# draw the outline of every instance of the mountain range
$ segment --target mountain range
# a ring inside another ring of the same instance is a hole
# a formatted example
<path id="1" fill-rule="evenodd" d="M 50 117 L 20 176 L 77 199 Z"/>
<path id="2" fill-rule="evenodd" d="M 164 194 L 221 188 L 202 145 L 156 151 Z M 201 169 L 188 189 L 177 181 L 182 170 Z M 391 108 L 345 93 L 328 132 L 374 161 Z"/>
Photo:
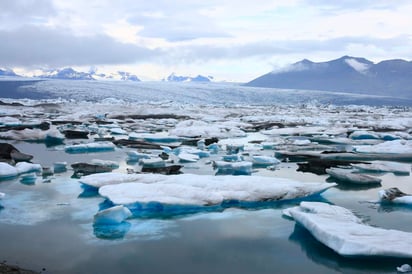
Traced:
<path id="1" fill-rule="evenodd" d="M 346 56 L 340 57 L 342 58 L 324 62 L 315 62 L 305 59 L 295 63 L 281 70 L 272 71 L 245 84 L 248 86 L 293 89 L 317 90 L 343 92 L 391 96 L 412 98 L 412 62 L 399 59 L 389 60 L 382 61 L 376 64 L 364 58 Z"/>
<path id="2" fill-rule="evenodd" d="M 168 77 L 163 79 L 162 81 L 173 82 L 210 82 L 214 79 L 213 78 L 212 76 L 205 76 L 199 75 L 195 77 L 185 76 L 178 76 L 174 73 L 173 73 L 168 76 Z"/>

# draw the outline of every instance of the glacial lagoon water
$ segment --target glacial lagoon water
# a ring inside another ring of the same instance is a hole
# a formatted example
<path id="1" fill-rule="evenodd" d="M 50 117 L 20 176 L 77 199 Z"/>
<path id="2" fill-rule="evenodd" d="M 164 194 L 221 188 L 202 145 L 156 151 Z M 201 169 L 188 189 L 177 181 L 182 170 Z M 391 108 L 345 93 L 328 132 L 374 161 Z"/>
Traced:
<path id="1" fill-rule="evenodd" d="M 65 153 L 64 145 L 48 146 L 41 142 L 30 142 L 15 140 L 2 140 L 13 145 L 21 151 L 34 156 L 32 163 L 40 163 L 44 167 L 50 167 L 56 162 L 66 161 L 69 170 L 43 178 L 37 174 L 34 182 L 22 180 L 22 176 L 9 180 L 0 181 L 0 192 L 6 193 L 6 197 L 0 201 L 0 260 L 44 273 L 396 273 L 396 267 L 406 263 L 412 264 L 411 259 L 369 258 L 344 258 L 320 243 L 305 229 L 293 221 L 282 216 L 282 209 L 296 205 L 298 201 L 261 204 L 257 207 L 245 208 L 229 207 L 224 210 L 157 218 L 132 218 L 109 233 L 100 231 L 93 226 L 93 217 L 105 203 L 104 197 L 86 191 L 72 174 L 71 163 L 89 162 L 93 159 L 117 161 L 120 167 L 113 172 L 126 173 L 128 168 L 139 169 L 138 163 L 127 161 L 126 148 L 94 153 Z M 332 131 L 339 131 L 343 126 L 352 127 L 380 125 L 384 128 L 408 121 L 409 113 L 406 109 L 375 108 L 351 106 L 340 108 L 317 106 L 255 106 L 206 107 L 197 105 L 211 92 L 196 94 L 187 104 L 155 103 L 160 95 L 144 94 L 145 103 L 133 105 L 123 101 L 134 92 L 128 84 L 121 98 L 114 98 L 101 102 L 110 91 L 106 84 L 100 84 L 103 88 L 100 93 L 93 89 L 93 103 L 77 104 L 73 98 L 80 93 L 85 98 L 89 83 L 85 87 L 79 82 L 61 86 L 60 82 L 43 83 L 39 85 L 49 92 L 60 95 L 57 102 L 68 107 L 45 106 L 40 110 L 23 110 L 30 119 L 63 119 L 84 120 L 83 116 L 98 115 L 108 110 L 118 113 L 133 111 L 145 114 L 151 111 L 184 114 L 218 125 L 225 123 L 233 117 L 239 123 L 239 117 L 253 121 L 264 119 L 280 121 L 287 123 L 324 126 Z M 383 205 L 377 202 L 379 189 L 397 187 L 407 193 L 412 193 L 411 175 L 375 174 L 383 180 L 381 186 L 365 187 L 342 185 L 329 189 L 313 199 L 327 202 L 348 208 L 370 225 L 385 228 L 412 232 L 412 208 L 407 206 Z M 287 178 L 304 182 L 329 182 L 329 176 L 297 171 L 297 163 L 283 162 L 273 169 L 254 168 L 252 175 Z M 220 159 L 226 152 L 222 151 L 193 163 L 185 163 L 182 172 L 212 176 L 216 172 L 211 162 Z M 139 125 L 123 123 L 123 127 L 156 130 L 176 127 L 176 122 L 167 120 L 162 122 L 150 121 Z M 243 143 L 263 138 L 259 133 L 249 133 L 244 137 L 230 137 L 228 143 Z M 244 151 L 273 157 L 274 149 L 254 149 L 252 141 L 251 150 Z M 4 114 L 12 116 L 20 111 L 9 108 L 1 109 Z M 213 97 L 221 102 L 228 99 L 225 88 L 221 98 Z M 146 151 L 156 155 L 162 151 L 154 151 Z M 290 136 L 278 136 L 271 141 Z M 64 140 L 70 144 L 79 141 Z M 138 100 L 138 95 L 134 94 L 133 100 Z M 316 116 L 320 111 L 326 115 Z M 153 103 L 148 104 L 151 95 Z"/>

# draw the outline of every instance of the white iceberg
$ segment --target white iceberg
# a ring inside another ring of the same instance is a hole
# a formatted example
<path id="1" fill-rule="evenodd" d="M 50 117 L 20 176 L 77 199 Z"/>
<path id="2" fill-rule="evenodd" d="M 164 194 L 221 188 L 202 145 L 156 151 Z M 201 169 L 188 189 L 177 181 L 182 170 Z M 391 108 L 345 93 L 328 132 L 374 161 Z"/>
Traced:
<path id="1" fill-rule="evenodd" d="M 142 153 L 140 153 L 136 151 L 128 151 L 126 152 L 128 156 L 128 160 L 133 161 L 139 161 L 141 159 L 148 159 L 152 157 L 148 154 Z"/>
<path id="2" fill-rule="evenodd" d="M 297 222 L 303 226 L 319 241 L 343 256 L 375 256 L 398 257 L 412 258 L 412 233 L 395 230 L 391 230 L 375 227 L 365 224 L 349 210 L 341 207 L 319 202 L 301 202 L 299 206 L 288 209 L 284 211 L 285 215 L 292 217 Z"/>
<path id="3" fill-rule="evenodd" d="M 18 171 L 15 167 L 11 165 L 6 163 L 0 162 L 0 179 L 5 179 L 14 177 L 18 176 Z"/>
<path id="4" fill-rule="evenodd" d="M 80 153 L 97 152 L 110 151 L 115 150 L 115 146 L 113 143 L 109 142 L 94 142 L 90 143 L 81 144 L 73 145 L 67 145 L 64 150 L 68 153 Z"/>
<path id="5" fill-rule="evenodd" d="M 330 176 L 338 181 L 354 184 L 364 185 L 371 184 L 380 184 L 382 180 L 379 178 L 359 173 L 354 173 L 352 169 L 332 168 L 334 167 L 327 169 L 326 168 L 326 173 L 330 175 Z"/>
<path id="6" fill-rule="evenodd" d="M 1 132 L 0 134 L 0 138 L 4 139 L 8 139 L 26 141 L 45 141 L 49 140 L 62 141 L 65 139 L 65 136 L 59 132 L 56 128 L 52 128 L 48 130 L 34 129 L 25 128 L 27 129 L 19 130 L 10 130 L 6 132 Z"/>
<path id="7" fill-rule="evenodd" d="M 164 167 L 166 164 L 164 160 L 162 158 L 158 157 L 151 157 L 153 158 L 145 159 L 140 159 L 138 163 L 144 167 Z"/>
<path id="8" fill-rule="evenodd" d="M 393 162 L 387 161 L 373 161 L 369 163 L 366 163 L 350 164 L 355 168 L 362 171 L 375 172 L 388 172 L 401 175 L 409 175 L 411 170 L 411 164 Z"/>
<path id="9" fill-rule="evenodd" d="M 372 145 L 366 145 L 354 146 L 355 151 L 361 153 L 373 153 L 394 154 L 411 154 L 412 152 L 412 140 L 394 140 L 392 141 L 386 141 L 378 144 Z"/>
<path id="10" fill-rule="evenodd" d="M 184 152 L 177 154 L 180 162 L 185 163 L 191 163 L 196 162 L 201 158 L 198 155 Z"/>
<path id="11" fill-rule="evenodd" d="M 122 223 L 124 221 L 132 215 L 131 211 L 126 207 L 122 205 L 117 205 L 119 206 L 114 206 L 100 211 L 94 215 L 94 224 L 97 225 L 113 225 Z"/>
<path id="12" fill-rule="evenodd" d="M 119 163 L 115 161 L 107 160 L 96 159 L 92 159 L 91 162 L 91 164 L 102 166 L 108 167 L 112 169 L 116 169 L 119 168 Z"/>
<path id="13" fill-rule="evenodd" d="M 107 185 L 114 184 L 126 183 L 139 181 L 145 183 L 156 183 L 159 179 L 157 174 L 129 174 L 110 172 L 104 173 L 98 173 L 84 176 L 79 179 L 79 182 L 85 185 L 97 188 Z"/>
<path id="14" fill-rule="evenodd" d="M 6 179 L 15 177 L 19 175 L 19 174 L 31 172 L 39 172 L 43 169 L 42 168 L 40 164 L 35 164 L 24 162 L 20 162 L 15 165 L 17 166 L 13 166 L 11 165 L 6 163 L 0 162 L 0 180 L 2 179 Z"/>
<path id="15" fill-rule="evenodd" d="M 253 165 L 263 166 L 274 165 L 280 164 L 280 159 L 279 161 L 276 157 L 266 156 L 252 156 L 252 159 Z"/>
<path id="16" fill-rule="evenodd" d="M 412 267 L 408 264 L 404 264 L 399 267 L 397 267 L 397 271 L 401 273 L 405 273 L 412 272 Z"/>
<path id="17" fill-rule="evenodd" d="M 135 181 L 130 180 L 129 182 L 125 183 L 106 185 L 99 188 L 99 194 L 108 199 L 117 205 L 124 204 L 143 203 L 156 202 L 164 204 L 181 205 L 216 205 L 229 200 L 250 202 L 287 200 L 301 198 L 322 192 L 337 184 L 323 183 L 303 183 L 287 179 L 257 176 L 216 176 L 185 174 L 171 176 L 155 174 L 140 174 L 141 176 L 134 176 Z"/>
<path id="18" fill-rule="evenodd" d="M 31 172 L 38 172 L 42 171 L 42 167 L 40 164 L 36 164 L 24 162 L 18 162 L 15 167 L 17 170 L 17 171 L 19 174 Z"/>
<path id="19" fill-rule="evenodd" d="M 5 193 L 0 192 L 0 199 L 3 199 L 5 197 Z"/>

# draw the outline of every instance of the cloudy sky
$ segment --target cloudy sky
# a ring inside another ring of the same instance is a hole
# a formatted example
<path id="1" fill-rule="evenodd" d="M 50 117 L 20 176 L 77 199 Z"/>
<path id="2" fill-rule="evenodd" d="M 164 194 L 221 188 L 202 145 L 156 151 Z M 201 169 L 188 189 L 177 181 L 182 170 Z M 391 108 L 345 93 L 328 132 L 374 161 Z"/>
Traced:
<path id="1" fill-rule="evenodd" d="M 218 80 L 245 82 L 270 71 L 305 58 L 315 61 L 326 61 L 348 55 L 366 58 L 374 62 L 386 59 L 402 58 L 412 60 L 412 1 L 406 0 L 258 0 L 254 1 L 238 0 L 173 0 L 86 0 L 0 0 L 0 67 L 14 68 L 17 72 L 31 72 L 38 69 L 57 68 L 70 66 L 86 72 L 91 66 L 102 72 L 125 70 L 132 72 L 143 79 L 159 80 L 174 72 L 179 75 L 212 75 Z"/>

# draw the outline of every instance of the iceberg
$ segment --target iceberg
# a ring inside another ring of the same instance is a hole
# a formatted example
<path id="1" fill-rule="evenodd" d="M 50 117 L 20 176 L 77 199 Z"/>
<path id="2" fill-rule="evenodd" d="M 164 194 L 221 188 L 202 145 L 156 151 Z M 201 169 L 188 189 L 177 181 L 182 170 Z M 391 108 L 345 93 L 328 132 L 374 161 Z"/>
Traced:
<path id="1" fill-rule="evenodd" d="M 0 162 L 0 180 L 4 180 L 16 177 L 20 174 L 32 172 L 38 172 L 42 171 L 42 168 L 40 164 L 35 164 L 24 162 L 20 162 L 15 165 L 17 166 L 13 166 L 11 165 L 6 163 Z"/>
<path id="2" fill-rule="evenodd" d="M 192 163 L 196 162 L 201 158 L 198 155 L 184 152 L 177 154 L 180 162 L 185 163 Z"/>
<path id="3" fill-rule="evenodd" d="M 280 160 L 276 159 L 278 158 L 267 156 L 252 156 L 252 161 L 254 166 L 267 166 L 280 164 Z"/>
<path id="4" fill-rule="evenodd" d="M 394 154 L 411 154 L 412 152 L 412 140 L 394 140 L 392 141 L 386 141 L 378 144 L 372 145 L 366 145 L 354 146 L 355 151 L 361 153 L 373 153 Z"/>
<path id="5" fill-rule="evenodd" d="M 138 163 L 144 167 L 163 167 L 165 166 L 165 162 L 162 158 L 158 157 L 151 157 L 153 158 L 145 159 L 140 159 Z"/>
<path id="6" fill-rule="evenodd" d="M 141 159 L 149 159 L 151 156 L 148 154 L 140 153 L 136 151 L 127 151 L 128 159 L 130 161 L 139 161 Z"/>
<path id="7" fill-rule="evenodd" d="M 17 170 L 17 171 L 19 174 L 33 172 L 40 172 L 42 171 L 42 167 L 40 164 L 36 164 L 24 162 L 18 162 L 15 167 Z"/>
<path id="8" fill-rule="evenodd" d="M 116 169 L 119 168 L 119 163 L 115 161 L 107 160 L 96 159 L 92 159 L 91 162 L 91 164 L 96 165 L 108 167 L 112 169 Z"/>
<path id="9" fill-rule="evenodd" d="M 110 172 L 106 172 L 104 173 L 100 173 L 88 175 L 83 177 L 79 179 L 79 182 L 84 185 L 95 188 L 99 188 L 106 185 L 126 183 L 138 181 L 143 181 L 143 183 L 154 183 L 158 181 L 158 175 L 154 174 L 129 174 Z"/>
<path id="10" fill-rule="evenodd" d="M 213 163 L 213 167 L 217 170 L 217 174 L 234 175 L 251 175 L 253 163 L 248 161 L 233 162 L 219 161 L 214 161 Z"/>
<path id="11" fill-rule="evenodd" d="M 100 152 L 111 151 L 115 150 L 115 146 L 113 143 L 109 142 L 94 142 L 90 143 L 73 145 L 67 145 L 64 150 L 68 153 L 79 153 Z"/>
<path id="12" fill-rule="evenodd" d="M 105 209 L 100 211 L 94 215 L 94 224 L 97 225 L 110 225 L 119 224 L 123 222 L 128 218 L 132 216 L 132 214 L 130 210 L 126 207 L 122 205 L 118 205 L 120 206 L 116 206 Z"/>
<path id="13" fill-rule="evenodd" d="M 3 199 L 5 197 L 5 193 L 0 192 L 0 199 Z"/>
<path id="14" fill-rule="evenodd" d="M 355 168 L 361 171 L 374 172 L 386 172 L 393 173 L 397 175 L 409 175 L 411 170 L 411 164 L 393 162 L 387 161 L 373 161 L 369 163 L 360 163 L 356 164 L 352 163 L 351 165 Z"/>
<path id="15" fill-rule="evenodd" d="M 136 203 L 149 203 L 154 202 L 169 205 L 193 205 L 204 206 L 219 205 L 226 201 L 239 201 L 248 202 L 289 200 L 302 198 L 321 193 L 337 184 L 323 183 L 304 183 L 287 179 L 258 176 L 219 176 L 184 174 L 171 176 L 156 174 L 136 174 L 128 179 L 127 176 L 121 178 L 125 183 L 105 185 L 99 188 L 99 194 L 108 199 L 115 205 L 128 205 Z"/>
<path id="16" fill-rule="evenodd" d="M 304 227 L 319 241 L 343 256 L 378 256 L 393 257 L 412 258 L 412 233 L 390 229 L 391 230 L 371 226 L 364 223 L 349 210 L 345 208 L 320 202 L 301 202 L 299 206 L 284 210 L 284 214 L 292 218 L 298 223 Z"/>
<path id="17" fill-rule="evenodd" d="M 382 180 L 379 178 L 367 175 L 366 174 L 354 173 L 352 169 L 334 168 L 330 168 L 325 170 L 327 174 L 328 174 L 334 179 L 340 182 L 344 182 L 354 184 L 364 185 L 373 184 L 380 184 Z"/>

